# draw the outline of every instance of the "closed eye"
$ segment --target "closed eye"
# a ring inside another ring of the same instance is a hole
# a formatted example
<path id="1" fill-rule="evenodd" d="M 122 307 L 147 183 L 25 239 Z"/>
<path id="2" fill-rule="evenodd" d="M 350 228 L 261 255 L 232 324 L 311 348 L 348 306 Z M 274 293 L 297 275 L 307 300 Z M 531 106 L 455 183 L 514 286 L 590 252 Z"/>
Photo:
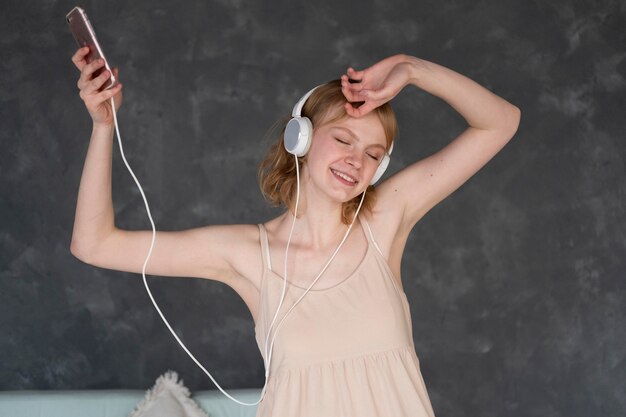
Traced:
<path id="1" fill-rule="evenodd" d="M 338 138 L 335 138 L 335 140 L 343 144 L 347 144 L 346 145 L 349 143 L 345 141 Z"/>
<path id="2" fill-rule="evenodd" d="M 367 155 L 371 158 L 376 161 L 379 161 L 380 159 L 381 158 L 375 155 L 371 154 L 368 153 Z"/>

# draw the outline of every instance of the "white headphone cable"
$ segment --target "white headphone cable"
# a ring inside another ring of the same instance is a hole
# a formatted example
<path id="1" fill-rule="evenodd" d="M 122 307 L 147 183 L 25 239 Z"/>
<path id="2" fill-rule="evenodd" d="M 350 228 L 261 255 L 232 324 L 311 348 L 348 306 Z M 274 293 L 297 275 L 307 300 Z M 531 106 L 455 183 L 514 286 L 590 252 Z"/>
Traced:
<path id="1" fill-rule="evenodd" d="M 173 329 L 157 304 L 148 285 L 145 273 L 147 265 L 152 254 L 156 238 L 156 229 L 146 197 L 140 183 L 126 159 L 123 148 L 115 108 L 115 101 L 111 96 L 111 105 L 120 153 L 124 163 L 136 184 L 143 199 L 152 230 L 152 237 L 149 250 L 142 267 L 142 274 L 143 282 L 150 299 L 161 318 L 175 339 L 192 360 L 200 367 L 215 385 L 226 397 L 239 404 L 246 406 L 254 406 L 259 404 L 265 396 L 269 375 L 274 342 L 279 330 L 287 317 L 295 307 L 311 289 L 328 267 L 347 238 L 357 217 L 365 197 L 365 190 L 363 193 L 353 219 L 341 242 L 317 276 L 302 295 L 283 316 L 275 330 L 268 350 L 269 337 L 285 297 L 287 281 L 287 257 L 290 243 L 295 223 L 300 192 L 300 183 L 298 162 L 296 157 L 297 192 L 294 216 L 285 253 L 284 283 L 280 302 L 268 331 L 265 346 L 265 381 L 260 397 L 256 402 L 250 403 L 243 402 L 233 397 L 224 390 L 210 373 L 185 346 Z"/>
<path id="2" fill-rule="evenodd" d="M 287 280 L 286 274 L 287 268 L 287 261 L 289 248 L 297 216 L 297 211 L 299 203 L 300 193 L 300 181 L 298 157 L 294 154 L 296 171 L 296 199 L 292 223 L 289 234 L 284 257 L 284 269 L 285 273 L 281 296 L 281 298 L 271 323 L 268 329 L 264 348 L 265 352 L 264 358 L 265 360 L 265 377 L 269 378 L 271 359 L 271 347 L 268 352 L 269 337 L 272 329 L 277 318 L 286 294 Z M 269 247 L 268 249 L 268 257 L 269 255 Z"/>
<path id="3" fill-rule="evenodd" d="M 205 373 L 224 395 L 235 402 L 247 406 L 253 406 L 258 405 L 264 396 L 267 383 L 267 375 L 264 386 L 259 400 L 253 403 L 246 403 L 238 400 L 227 393 L 218 383 L 210 373 L 196 358 L 186 347 L 174 331 L 157 304 L 148 286 L 145 273 L 147 265 L 152 253 L 156 238 L 156 229 L 145 194 L 137 178 L 128 163 L 125 157 L 122 145 L 115 108 L 115 103 L 113 97 L 111 97 L 111 103 L 114 120 L 115 128 L 117 135 L 119 148 L 123 161 L 139 189 L 145 205 L 152 229 L 152 238 L 150 247 L 142 268 L 142 274 L 144 285 L 151 300 L 155 308 L 171 333 L 183 349 L 191 358 Z"/>
<path id="4" fill-rule="evenodd" d="M 268 342 L 272 328 L 275 322 L 285 297 L 287 281 L 287 254 L 296 218 L 300 188 L 299 166 L 297 156 L 294 155 L 296 163 L 297 188 L 296 203 L 296 207 L 294 212 L 294 216 L 285 254 L 283 278 L 283 288 L 280 301 L 272 322 L 269 327 L 267 334 L 265 345 L 266 361 L 266 378 L 269 377 L 270 367 L 274 342 L 280 328 L 289 314 L 311 289 L 320 278 L 335 257 L 347 238 L 352 228 L 360 210 L 364 199 L 366 190 L 363 191 L 361 199 L 352 221 L 343 238 L 327 262 L 306 290 L 284 315 L 275 330 L 268 350 Z"/>

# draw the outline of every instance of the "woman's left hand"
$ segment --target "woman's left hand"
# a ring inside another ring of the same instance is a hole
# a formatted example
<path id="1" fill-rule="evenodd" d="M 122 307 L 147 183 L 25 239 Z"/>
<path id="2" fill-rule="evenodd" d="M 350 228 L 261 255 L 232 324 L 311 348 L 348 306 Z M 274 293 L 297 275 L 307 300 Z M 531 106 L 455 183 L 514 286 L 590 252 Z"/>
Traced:
<path id="1" fill-rule="evenodd" d="M 411 81 L 413 65 L 417 59 L 403 55 L 394 55 L 379 62 L 364 70 L 357 71 L 350 67 L 345 74 L 341 76 L 342 91 L 348 102 L 345 106 L 348 115 L 354 117 L 360 117 L 392 99 Z M 351 104 L 355 102 L 365 102 L 357 108 Z"/>

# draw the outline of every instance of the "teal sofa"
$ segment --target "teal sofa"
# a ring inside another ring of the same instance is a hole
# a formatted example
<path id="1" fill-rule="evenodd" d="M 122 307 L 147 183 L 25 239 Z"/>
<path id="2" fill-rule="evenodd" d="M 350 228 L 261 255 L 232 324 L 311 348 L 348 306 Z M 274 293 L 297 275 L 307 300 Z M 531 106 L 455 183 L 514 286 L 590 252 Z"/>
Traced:
<path id="1" fill-rule="evenodd" d="M 144 398 L 146 390 L 86 390 L 84 391 L 0 391 L 0 417 L 127 417 Z M 255 417 L 256 407 L 242 406 L 228 399 L 220 391 L 197 391 L 190 397 L 211 417 Z M 242 401 L 251 403 L 257 401 L 260 395 L 260 389 L 243 389 L 228 391 L 232 396 Z"/>

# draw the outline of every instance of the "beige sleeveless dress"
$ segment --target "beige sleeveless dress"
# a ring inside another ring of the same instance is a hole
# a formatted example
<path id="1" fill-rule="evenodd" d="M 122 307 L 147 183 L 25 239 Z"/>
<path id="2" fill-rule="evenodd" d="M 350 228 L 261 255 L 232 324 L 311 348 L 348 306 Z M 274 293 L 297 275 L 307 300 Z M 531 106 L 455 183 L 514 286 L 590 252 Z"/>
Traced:
<path id="1" fill-rule="evenodd" d="M 365 220 L 359 219 L 368 241 L 367 253 L 352 274 L 333 287 L 317 290 L 313 287 L 287 317 L 281 327 L 274 343 L 269 380 L 265 396 L 258 408 L 256 417 L 435 417 L 420 369 L 413 342 L 411 321 L 408 302 L 403 291 L 397 287 L 392 272 L 379 249 Z M 264 270 L 261 285 L 260 306 L 256 324 L 256 340 L 263 355 L 265 351 L 266 334 L 279 303 L 284 279 L 272 271 L 266 230 L 259 224 Z M 277 323 L 306 289 L 289 283 Z"/>

